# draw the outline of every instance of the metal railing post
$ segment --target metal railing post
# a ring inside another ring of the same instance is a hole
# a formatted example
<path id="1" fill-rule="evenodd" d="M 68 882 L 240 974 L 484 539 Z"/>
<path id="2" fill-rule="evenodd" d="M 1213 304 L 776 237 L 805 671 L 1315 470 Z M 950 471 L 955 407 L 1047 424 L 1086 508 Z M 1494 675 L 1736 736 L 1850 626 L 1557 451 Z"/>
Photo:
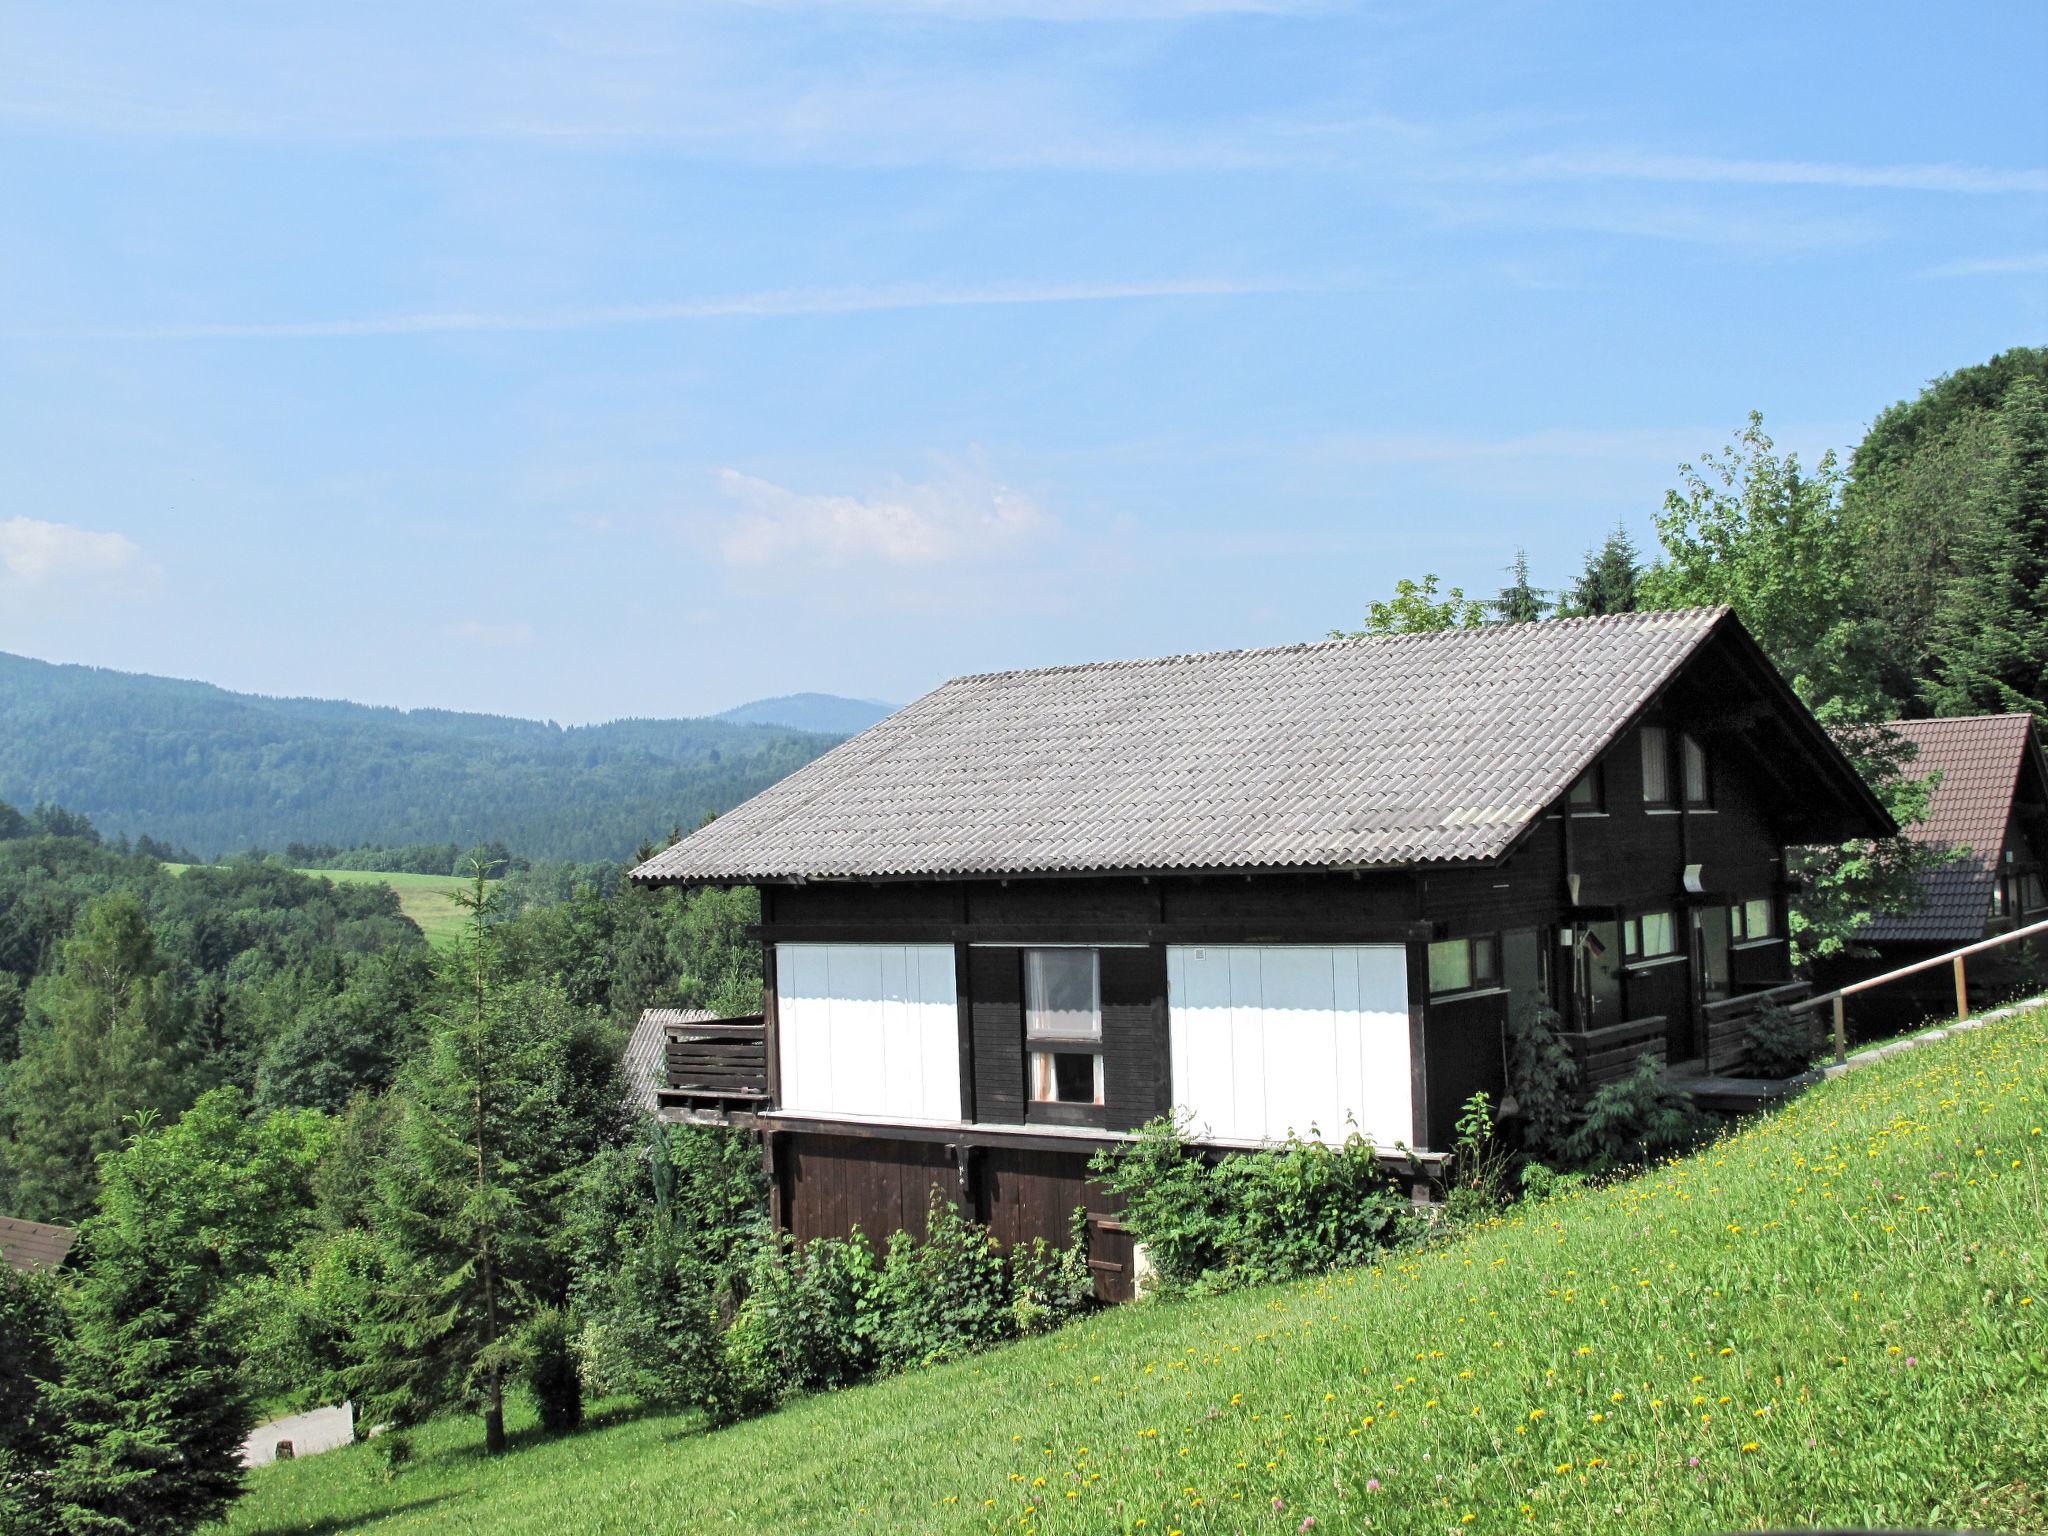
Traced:
<path id="1" fill-rule="evenodd" d="M 1970 1016 L 1966 986 L 1965 957 L 1960 953 L 1954 959 L 1954 979 L 1956 1002 L 1956 1015 L 1958 1020 L 1965 1020 Z"/>
<path id="2" fill-rule="evenodd" d="M 1833 1040 L 1837 1064 L 1846 1063 L 1846 1043 L 1845 998 L 1839 991 L 1833 999 Z"/>

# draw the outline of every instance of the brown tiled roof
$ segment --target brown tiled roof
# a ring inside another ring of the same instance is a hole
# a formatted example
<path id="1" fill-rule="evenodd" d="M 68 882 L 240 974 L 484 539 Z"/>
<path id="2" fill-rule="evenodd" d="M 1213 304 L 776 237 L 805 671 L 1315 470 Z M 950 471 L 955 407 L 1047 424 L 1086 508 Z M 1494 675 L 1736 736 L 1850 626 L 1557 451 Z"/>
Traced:
<path id="1" fill-rule="evenodd" d="M 77 1236 L 74 1228 L 0 1216 L 0 1258 L 14 1268 L 25 1271 L 41 1268 L 55 1268 L 63 1263 Z"/>
<path id="2" fill-rule="evenodd" d="M 968 676 L 945 684 L 639 866 L 634 878 L 656 881 L 745 881 L 1161 870 L 1385 867 L 1499 857 L 1717 630 L 1748 639 L 1724 608 L 1568 620 Z M 1864 791 L 1817 729 L 1818 747 L 1859 797 Z"/>
<path id="3" fill-rule="evenodd" d="M 626 1103 L 632 1110 L 653 1113 L 657 1107 L 656 1088 L 666 1085 L 665 1026 L 707 1022 L 717 1016 L 712 1010 L 694 1009 L 653 1008 L 644 1010 L 630 1034 L 621 1062 Z"/>
<path id="4" fill-rule="evenodd" d="M 2023 713 L 1894 722 L 1893 729 L 1918 746 L 1918 756 L 1908 771 L 1920 778 L 1938 770 L 1942 776 L 1932 795 L 1928 819 L 1903 830 L 1913 841 L 1970 851 L 1930 872 L 1925 903 L 1915 915 L 1878 917 L 1857 934 L 1864 942 L 1968 942 L 1984 936 L 1998 863 L 2005 842 L 2020 771 L 2031 742 L 2031 716 Z"/>

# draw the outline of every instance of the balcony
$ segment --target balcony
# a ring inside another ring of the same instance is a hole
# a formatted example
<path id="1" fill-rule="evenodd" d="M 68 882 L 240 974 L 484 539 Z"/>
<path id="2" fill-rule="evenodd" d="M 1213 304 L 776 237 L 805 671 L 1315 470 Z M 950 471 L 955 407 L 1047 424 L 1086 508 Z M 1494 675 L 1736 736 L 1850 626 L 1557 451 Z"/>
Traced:
<path id="1" fill-rule="evenodd" d="M 663 1118 L 721 1122 L 766 1108 L 770 1099 L 765 1021 L 760 1014 L 728 1018 L 712 1018 L 691 1010 L 655 1009 L 643 1014 L 640 1037 L 659 1031 L 659 1061 L 653 1088 L 654 1106 Z"/>

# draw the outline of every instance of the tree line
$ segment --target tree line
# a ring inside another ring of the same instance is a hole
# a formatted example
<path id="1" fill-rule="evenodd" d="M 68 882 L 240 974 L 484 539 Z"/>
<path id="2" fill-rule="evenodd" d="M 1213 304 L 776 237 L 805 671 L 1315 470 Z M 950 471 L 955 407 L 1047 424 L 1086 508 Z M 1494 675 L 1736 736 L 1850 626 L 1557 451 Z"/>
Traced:
<path id="1" fill-rule="evenodd" d="M 1845 467 L 1831 450 L 1810 466 L 1778 448 L 1756 412 L 1725 449 L 1682 467 L 1654 520 L 1658 550 L 1647 560 L 1624 525 L 1584 554 L 1576 574 L 1557 590 L 1536 586 L 1527 550 L 1517 552 L 1506 583 L 1490 598 L 1443 586 L 1435 574 L 1398 580 L 1390 597 L 1370 602 L 1360 636 L 1717 604 L 1732 607 L 1809 708 L 1827 726 L 1902 827 L 1924 819 L 1933 784 L 1914 770 L 1912 748 L 1886 726 L 1896 719 L 2020 711 L 2048 720 L 2048 348 L 2013 348 L 1980 365 L 1956 371 L 1879 414 Z M 1803 954 L 1839 953 L 1871 915 L 1908 912 L 1921 900 L 1924 874 L 1948 853 L 1895 837 L 1877 844 L 1800 851 L 1793 933 Z"/>
<path id="2" fill-rule="evenodd" d="M 0 798 L 23 804 L 58 800 L 111 835 L 149 835 L 213 859 L 252 845 L 328 844 L 340 852 L 368 843 L 450 845 L 461 853 L 496 839 L 530 857 L 622 860 L 651 829 L 724 811 L 819 755 L 838 739 L 779 727 L 717 720 L 624 720 L 586 727 L 432 710 L 399 711 L 330 701 L 260 698 L 193 683 L 0 656 Z"/>

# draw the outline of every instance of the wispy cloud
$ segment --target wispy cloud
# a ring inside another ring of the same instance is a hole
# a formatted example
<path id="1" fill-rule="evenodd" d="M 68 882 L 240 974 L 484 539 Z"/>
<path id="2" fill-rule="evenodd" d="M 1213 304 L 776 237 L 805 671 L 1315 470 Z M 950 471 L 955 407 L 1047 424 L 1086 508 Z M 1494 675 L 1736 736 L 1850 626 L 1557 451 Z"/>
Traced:
<path id="1" fill-rule="evenodd" d="M 99 581 L 126 573 L 140 564 L 141 550 L 129 537 L 117 532 L 88 530 L 74 525 L 16 516 L 0 522 L 0 578 L 23 587 L 45 588 L 74 583 Z"/>
<path id="2" fill-rule="evenodd" d="M 1606 180 L 1747 186 L 1793 186 L 1964 194 L 2048 193 L 2048 169 L 2011 169 L 1962 164 L 1861 165 L 1818 161 L 1746 159 L 1696 155 L 1648 154 L 1628 149 L 1543 153 L 1494 169 L 1490 175 L 1510 179 Z"/>
<path id="3" fill-rule="evenodd" d="M 883 286 L 786 289 L 641 304 L 540 311 L 424 311 L 338 319 L 204 322 L 23 335 L 128 341 L 297 340 L 463 333 L 565 332 L 731 318 L 777 318 L 956 308 L 1253 296 L 1328 290 L 1319 285 L 1280 279 L 1236 279 L 1193 277 L 1125 282 L 956 285 L 917 283 Z"/>
<path id="4" fill-rule="evenodd" d="M 1926 270 L 1923 275 L 1940 278 L 2027 275 L 2048 273 L 2048 251 L 2006 256 L 1963 258 L 1940 264 Z"/>
<path id="5" fill-rule="evenodd" d="M 786 561 L 837 566 L 864 560 L 901 568 L 983 559 L 1055 533 L 1058 524 L 1026 494 L 993 481 L 978 470 L 958 469 L 937 480 L 915 484 L 897 480 L 871 495 L 800 492 L 728 468 L 718 472 L 719 491 L 739 509 L 717 529 L 717 550 L 733 565 L 762 567 Z"/>

